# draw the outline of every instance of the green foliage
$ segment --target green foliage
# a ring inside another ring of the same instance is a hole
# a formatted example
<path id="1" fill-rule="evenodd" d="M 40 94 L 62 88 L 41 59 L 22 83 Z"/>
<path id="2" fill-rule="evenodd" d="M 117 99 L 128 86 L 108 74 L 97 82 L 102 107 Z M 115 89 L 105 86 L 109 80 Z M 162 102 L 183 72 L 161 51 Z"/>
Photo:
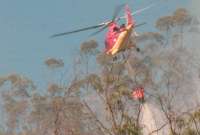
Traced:
<path id="1" fill-rule="evenodd" d="M 85 67 L 81 65 L 83 60 L 87 61 L 86 62 L 86 72 L 77 73 L 74 78 L 68 85 L 61 85 L 58 83 L 49 83 L 47 89 L 39 91 L 30 79 L 18 74 L 10 74 L 0 78 L 0 86 L 4 86 L 7 81 L 9 86 L 7 91 L 1 92 L 3 107 L 7 117 L 5 125 L 7 129 L 6 133 L 10 135 L 26 133 L 33 135 L 55 134 L 56 135 L 63 134 L 84 135 L 88 134 L 101 135 L 142 135 L 142 128 L 139 121 L 140 117 L 140 107 L 138 107 L 138 102 L 132 99 L 131 94 L 133 88 L 139 85 L 145 86 L 145 91 L 154 99 L 150 101 L 160 99 L 161 108 L 164 113 L 174 135 L 176 134 L 187 135 L 197 135 L 200 122 L 200 111 L 188 112 L 180 116 L 176 115 L 180 113 L 173 110 L 175 105 L 174 98 L 179 95 L 172 95 L 179 90 L 186 89 L 190 84 L 187 78 L 190 78 L 187 72 L 187 67 L 185 61 L 189 62 L 191 59 L 190 54 L 185 48 L 179 47 L 165 48 L 161 46 L 166 39 L 161 32 L 145 32 L 138 37 L 129 39 L 136 43 L 141 44 L 145 41 L 150 46 L 143 46 L 141 53 L 137 53 L 133 50 L 129 50 L 124 52 L 120 52 L 117 57 L 124 56 L 118 60 L 113 62 L 113 57 L 104 53 L 99 53 L 97 49 L 98 43 L 94 40 L 90 40 L 82 43 L 80 47 L 81 58 L 78 62 L 82 71 Z M 188 26 L 191 22 L 191 16 L 187 10 L 182 8 L 176 10 L 173 15 L 161 17 L 156 21 L 156 27 L 161 31 L 167 31 L 172 30 L 176 26 Z M 49 58 L 44 62 L 48 68 L 53 69 L 64 67 L 64 63 L 61 59 Z M 89 62 L 90 56 L 95 56 L 98 64 L 100 65 L 96 71 L 89 71 Z M 96 100 L 88 103 L 85 99 L 88 96 L 83 94 L 91 91 Z M 173 38 L 175 45 L 182 34 L 173 33 L 174 36 L 168 37 L 169 39 Z M 98 117 L 105 117 L 102 122 Z M 98 116 L 100 112 L 105 115 Z M 94 107 L 90 107 L 91 103 Z M 95 106 L 100 104 L 102 106 Z M 191 91 L 193 89 L 189 87 Z"/>
<path id="2" fill-rule="evenodd" d="M 118 129 L 118 134 L 121 135 L 125 134 L 126 135 L 142 135 L 142 131 L 140 127 L 138 127 L 138 125 L 134 122 L 136 121 L 134 121 L 130 118 L 131 117 L 127 115 L 123 116 L 125 117 L 125 121 L 127 121 L 121 126 L 122 127 Z"/>
<path id="3" fill-rule="evenodd" d="M 53 69 L 60 68 L 64 66 L 64 63 L 61 59 L 49 58 L 46 60 L 45 59 L 45 63 L 48 68 Z"/>
<path id="4" fill-rule="evenodd" d="M 183 131 L 182 135 L 198 135 L 195 129 L 187 128 Z"/>
<path id="5" fill-rule="evenodd" d="M 195 119 L 199 122 L 200 122 L 200 110 L 195 111 L 193 114 L 192 114 Z"/>
<path id="6" fill-rule="evenodd" d="M 136 41 L 139 42 L 146 41 L 150 40 L 148 41 L 153 41 L 154 40 L 160 44 L 163 44 L 164 39 L 165 40 L 164 36 L 160 33 L 156 32 L 146 32 L 140 35 L 141 36 L 136 37 Z"/>
<path id="7" fill-rule="evenodd" d="M 102 84 L 101 80 L 99 76 L 95 74 L 89 74 L 91 75 L 87 76 L 87 80 L 89 80 L 86 82 L 90 82 L 89 83 L 93 89 L 97 90 L 97 92 L 102 92 L 103 91 Z"/>
<path id="8" fill-rule="evenodd" d="M 189 25 L 192 19 L 192 18 L 188 11 L 184 8 L 180 8 L 176 10 L 173 15 L 174 24 L 177 25 Z"/>
<path id="9" fill-rule="evenodd" d="M 174 18 L 171 16 L 165 16 L 160 18 L 159 18 L 156 23 L 156 28 L 157 28 L 162 31 L 166 31 L 173 27 L 174 25 Z"/>
<path id="10" fill-rule="evenodd" d="M 98 51 L 97 52 L 98 43 L 94 40 L 88 40 L 90 41 L 86 41 L 81 44 L 80 48 L 80 52 L 84 54 L 89 54 L 93 55 L 97 53 Z"/>
<path id="11" fill-rule="evenodd" d="M 109 66 L 111 61 L 112 61 L 112 56 L 107 55 L 104 53 L 99 53 L 96 58 L 97 63 L 103 66 Z"/>

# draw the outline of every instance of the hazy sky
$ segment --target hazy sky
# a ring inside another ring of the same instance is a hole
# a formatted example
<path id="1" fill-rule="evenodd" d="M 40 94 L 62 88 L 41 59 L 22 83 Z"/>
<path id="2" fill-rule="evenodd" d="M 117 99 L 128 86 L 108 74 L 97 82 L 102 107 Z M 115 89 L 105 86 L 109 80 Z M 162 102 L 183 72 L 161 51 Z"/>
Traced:
<path id="1" fill-rule="evenodd" d="M 72 59 L 78 52 L 80 43 L 88 39 L 90 31 L 64 37 L 53 39 L 48 38 L 53 34 L 66 31 L 85 26 L 93 25 L 109 19 L 112 15 L 114 7 L 122 3 L 128 3 L 133 11 L 146 6 L 153 2 L 157 2 L 159 0 L 0 0 L 0 71 L 0 75 L 5 75 L 8 73 L 20 73 L 33 79 L 37 84 L 41 84 L 41 81 L 45 79 L 45 71 L 46 69 L 43 63 L 46 58 L 50 57 L 54 57 L 63 59 L 68 70 L 71 66 Z M 159 2 L 158 6 L 151 9 L 136 16 L 135 17 L 137 23 L 146 22 L 149 24 L 136 30 L 139 32 L 144 31 L 154 31 L 154 21 L 160 16 L 169 14 L 179 7 L 187 6 L 189 4 L 189 0 L 163 0 L 164 2 Z M 104 32 L 94 37 L 98 40 L 99 44 L 103 46 L 104 38 L 103 36 Z"/>

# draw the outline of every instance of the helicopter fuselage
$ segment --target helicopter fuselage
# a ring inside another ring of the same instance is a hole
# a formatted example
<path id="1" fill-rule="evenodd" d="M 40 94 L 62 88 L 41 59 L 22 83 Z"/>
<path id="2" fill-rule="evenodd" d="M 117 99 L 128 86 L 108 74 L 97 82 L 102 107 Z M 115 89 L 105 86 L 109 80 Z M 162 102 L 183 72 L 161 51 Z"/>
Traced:
<path id="1" fill-rule="evenodd" d="M 133 29 L 133 25 L 129 25 L 119 31 L 119 33 L 113 32 L 115 33 L 109 33 L 107 34 L 105 43 L 106 49 L 106 54 L 110 55 L 114 55 L 119 52 L 129 47 L 129 39 Z"/>
<path id="2" fill-rule="evenodd" d="M 110 23 L 109 28 L 108 26 L 108 31 L 106 35 L 105 41 L 105 45 L 106 51 L 105 49 L 106 54 L 110 55 L 114 55 L 119 52 L 124 50 L 130 46 L 129 44 L 129 40 L 134 27 L 134 25 L 135 27 L 133 18 L 130 10 L 127 5 L 126 7 L 126 25 L 118 26 L 116 22 L 114 22 Z"/>

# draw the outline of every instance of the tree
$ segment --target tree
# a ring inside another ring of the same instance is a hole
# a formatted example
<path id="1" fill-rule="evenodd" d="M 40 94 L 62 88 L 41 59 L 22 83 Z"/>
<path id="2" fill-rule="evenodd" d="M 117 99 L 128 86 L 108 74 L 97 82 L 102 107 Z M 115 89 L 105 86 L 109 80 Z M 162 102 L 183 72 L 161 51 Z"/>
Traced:
<path id="1" fill-rule="evenodd" d="M 168 44 L 169 40 L 170 36 L 169 38 L 170 34 L 170 31 L 171 29 L 174 25 L 174 20 L 173 16 L 166 16 L 159 18 L 156 22 L 156 28 L 157 28 L 161 31 L 167 32 L 166 33 L 166 44 Z"/>
<path id="2" fill-rule="evenodd" d="M 180 41 L 181 39 L 181 45 L 183 45 L 183 39 L 184 27 L 190 25 L 192 18 L 188 11 L 184 8 L 180 8 L 176 10 L 173 15 L 174 24 L 178 27 L 180 28 L 180 33 L 181 37 Z"/>
<path id="3" fill-rule="evenodd" d="M 165 127 L 167 130 L 167 134 L 178 135 L 200 135 L 200 117 L 199 104 L 195 101 L 197 85 L 196 87 L 194 80 L 199 63 L 195 58 L 194 53 L 187 48 L 182 46 L 178 46 L 176 42 L 181 33 L 177 33 L 175 26 L 184 28 L 189 25 L 190 15 L 185 9 L 178 9 L 173 16 L 165 16 L 158 19 L 156 26 L 159 30 L 167 32 L 167 43 L 170 44 L 171 37 L 175 38 L 172 45 L 163 47 L 162 44 L 165 39 L 162 33 L 156 32 L 146 32 L 137 37 L 131 37 L 131 41 L 136 42 L 138 46 L 141 46 L 141 52 L 137 52 L 132 49 L 121 52 L 117 55 L 123 55 L 124 57 L 113 61 L 112 56 L 109 56 L 104 53 L 99 53 L 98 44 L 95 40 L 89 40 L 81 44 L 80 49 L 80 54 L 74 61 L 72 76 L 63 84 L 58 81 L 52 81 L 47 83 L 47 87 L 41 90 L 37 88 L 32 80 L 20 74 L 10 74 L 0 77 L 1 100 L 3 107 L 3 111 L 6 116 L 5 123 L 3 123 L 4 131 L 0 134 L 7 135 L 96 135 L 140 135 L 144 134 L 145 125 L 141 124 L 142 111 L 145 111 L 144 107 L 151 103 L 153 107 L 159 109 L 162 114 L 165 123 L 157 125 L 155 129 L 150 129 L 149 134 L 160 133 Z M 52 71 L 64 68 L 64 63 L 61 59 L 49 58 L 43 62 Z M 131 94 L 134 88 L 139 86 L 143 86 L 145 90 L 145 101 L 143 104 L 133 99 Z M 155 121 L 159 114 L 155 114 Z M 62 74 L 62 78 L 67 77 Z M 196 27 L 200 24 L 195 23 Z M 143 42 L 147 44 L 142 46 Z"/>

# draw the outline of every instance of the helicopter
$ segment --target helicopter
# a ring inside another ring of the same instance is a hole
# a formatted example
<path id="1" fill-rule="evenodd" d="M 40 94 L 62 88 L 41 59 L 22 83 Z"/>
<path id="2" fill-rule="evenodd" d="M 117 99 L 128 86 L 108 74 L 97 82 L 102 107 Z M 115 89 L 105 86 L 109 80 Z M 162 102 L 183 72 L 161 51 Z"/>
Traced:
<path id="1" fill-rule="evenodd" d="M 105 36 L 105 50 L 104 52 L 108 55 L 114 56 L 118 53 L 127 49 L 129 49 L 133 47 L 136 47 L 136 45 L 131 43 L 129 39 L 130 39 L 131 34 L 134 33 L 134 36 L 138 36 L 134 30 L 135 28 L 143 25 L 147 23 L 144 22 L 139 24 L 135 24 L 135 22 L 133 18 L 133 15 L 135 15 L 148 9 L 155 5 L 153 4 L 152 4 L 142 9 L 138 10 L 135 12 L 131 13 L 131 11 L 128 5 L 122 4 L 115 8 L 115 10 L 112 18 L 110 21 L 106 21 L 102 23 L 96 25 L 83 28 L 67 32 L 56 34 L 52 35 L 51 38 L 67 35 L 84 31 L 88 30 L 95 29 L 99 28 L 99 30 L 91 34 L 91 36 L 95 35 L 101 32 L 107 28 L 108 30 Z M 118 17 L 118 15 L 123 7 L 125 7 L 125 15 L 120 17 Z M 120 27 L 117 23 L 117 22 L 122 19 L 124 19 L 126 20 L 126 24 L 122 24 Z M 139 51 L 139 48 L 136 49 Z"/>

